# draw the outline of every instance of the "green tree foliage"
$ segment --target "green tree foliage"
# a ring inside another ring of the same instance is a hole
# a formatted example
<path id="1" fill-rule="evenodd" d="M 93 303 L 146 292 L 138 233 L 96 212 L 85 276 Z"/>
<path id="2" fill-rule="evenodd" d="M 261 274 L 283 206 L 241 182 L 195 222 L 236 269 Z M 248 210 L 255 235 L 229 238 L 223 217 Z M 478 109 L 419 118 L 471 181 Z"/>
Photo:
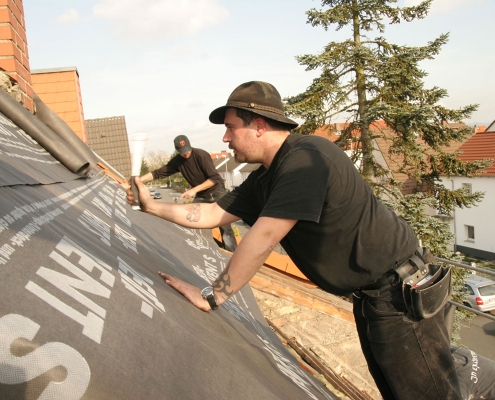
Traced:
<path id="1" fill-rule="evenodd" d="M 364 33 L 375 32 L 383 33 L 385 29 L 384 21 L 393 24 L 425 17 L 432 0 L 427 0 L 414 7 L 391 7 L 397 0 L 323 0 L 321 5 L 329 7 L 320 11 L 313 9 L 307 12 L 308 23 L 328 29 L 331 24 L 338 30 L 349 26 L 351 38 L 343 42 L 331 42 L 318 55 L 304 55 L 296 57 L 299 63 L 306 66 L 306 70 L 321 70 L 321 75 L 315 79 L 305 92 L 287 99 L 287 111 L 292 116 L 301 118 L 305 121 L 298 129 L 299 133 L 312 134 L 316 129 L 344 116 L 349 124 L 342 133 L 338 144 L 344 147 L 351 141 L 360 142 L 356 149 L 359 153 L 361 173 L 371 185 L 385 187 L 381 178 L 389 172 L 377 163 L 373 155 L 373 138 L 381 134 L 371 129 L 374 121 L 383 120 L 394 134 L 388 139 L 392 141 L 390 154 L 400 155 L 401 164 L 397 172 L 405 173 L 420 184 L 429 183 L 431 191 L 440 173 L 470 176 L 487 164 L 477 163 L 462 163 L 443 149 L 453 141 L 462 141 L 473 130 L 466 126 L 451 126 L 470 116 L 477 108 L 473 104 L 457 110 L 450 110 L 437 103 L 448 94 L 445 90 L 435 87 L 431 89 L 425 88 L 422 80 L 427 74 L 418 66 L 421 61 L 433 58 L 447 41 L 448 35 L 443 35 L 422 47 L 401 46 L 388 43 L 384 37 L 368 38 Z"/>
<path id="2" fill-rule="evenodd" d="M 141 165 L 140 176 L 141 176 L 149 172 L 150 172 L 148 167 L 144 160 L 143 160 Z"/>
<path id="3" fill-rule="evenodd" d="M 423 46 L 417 47 L 392 44 L 382 35 L 371 39 L 368 34 L 383 35 L 387 24 L 395 24 L 426 18 L 432 0 L 427 0 L 413 7 L 396 7 L 397 0 L 321 0 L 322 10 L 311 9 L 307 13 L 307 23 L 328 30 L 331 26 L 338 30 L 349 30 L 349 39 L 341 42 L 330 42 L 319 55 L 308 54 L 295 57 L 308 71 L 317 70 L 321 73 L 304 92 L 285 99 L 288 114 L 304 121 L 296 131 L 303 134 L 313 134 L 317 128 L 325 127 L 331 131 L 334 120 L 345 120 L 346 124 L 336 144 L 349 150 L 349 143 L 354 143 L 351 159 L 360 161 L 358 165 L 361 173 L 380 198 L 407 220 L 425 245 L 431 248 L 434 254 L 443 258 L 456 259 L 456 255 L 448 250 L 453 238 L 448 223 L 441 219 L 426 214 L 426 209 L 437 209 L 446 216 L 450 215 L 455 207 L 471 207 L 482 199 L 483 193 L 478 192 L 470 194 L 462 190 L 451 191 L 440 183 L 440 175 L 453 176 L 473 176 L 488 165 L 489 161 L 462 162 L 447 148 L 451 143 L 465 140 L 472 132 L 472 128 L 462 124 L 462 120 L 470 117 L 478 105 L 470 105 L 452 110 L 438 104 L 448 93 L 439 87 L 426 88 L 423 81 L 427 73 L 419 67 L 420 62 L 433 59 L 448 41 L 448 34 L 444 34 Z M 374 138 L 388 141 L 388 157 L 394 160 L 394 167 L 384 166 L 374 156 Z M 405 195 L 400 181 L 393 177 L 404 173 L 414 188 Z M 463 280 L 462 273 L 455 280 L 455 287 L 460 288 Z M 375 121 L 385 121 L 379 125 Z"/>

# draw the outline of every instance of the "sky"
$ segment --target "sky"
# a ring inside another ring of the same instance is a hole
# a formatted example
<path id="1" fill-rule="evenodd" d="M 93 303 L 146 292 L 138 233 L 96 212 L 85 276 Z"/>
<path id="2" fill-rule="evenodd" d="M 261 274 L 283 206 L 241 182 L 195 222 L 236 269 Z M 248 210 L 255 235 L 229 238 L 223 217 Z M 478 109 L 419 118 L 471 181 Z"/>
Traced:
<path id="1" fill-rule="evenodd" d="M 320 53 L 326 44 L 345 40 L 350 37 L 350 30 L 337 31 L 310 26 L 305 13 L 312 8 L 321 9 L 321 1 L 307 0 L 23 0 L 30 64 L 31 69 L 76 67 L 79 74 L 85 119 L 125 116 L 128 135 L 147 134 L 146 151 L 161 150 L 173 154 L 173 139 L 180 134 L 188 135 L 192 145 L 213 152 L 229 149 L 222 141 L 224 126 L 210 124 L 208 117 L 212 110 L 225 104 L 230 93 L 241 83 L 254 80 L 266 81 L 274 85 L 284 97 L 296 95 L 306 90 L 319 71 L 306 71 L 294 58 L 298 55 Z M 438 86 L 447 90 L 449 95 L 440 104 L 455 109 L 471 104 L 479 104 L 479 108 L 466 123 L 470 125 L 488 125 L 495 119 L 493 66 L 495 62 L 492 22 L 495 14 L 495 0 L 435 0 L 427 19 L 388 26 L 384 35 L 390 42 L 400 45 L 421 46 L 450 31 L 450 39 L 436 58 L 420 64 L 429 74 L 425 81 L 426 87 Z M 420 0 L 398 0 L 397 5 L 416 5 Z M 369 33 L 373 38 L 379 34 Z"/>

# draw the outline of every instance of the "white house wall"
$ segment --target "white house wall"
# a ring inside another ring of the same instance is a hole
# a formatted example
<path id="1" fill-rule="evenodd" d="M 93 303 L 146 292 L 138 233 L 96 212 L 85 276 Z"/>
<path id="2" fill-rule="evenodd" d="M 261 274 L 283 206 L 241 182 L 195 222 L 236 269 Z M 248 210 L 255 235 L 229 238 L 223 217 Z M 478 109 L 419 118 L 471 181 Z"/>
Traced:
<path id="1" fill-rule="evenodd" d="M 451 222 L 451 229 L 456 235 L 455 239 L 456 249 L 465 254 L 486 259 L 495 259 L 495 177 L 478 177 L 474 178 L 454 177 L 450 179 L 442 178 L 443 184 L 449 189 L 457 189 L 461 188 L 463 184 L 471 184 L 472 192 L 480 191 L 485 193 L 483 200 L 476 206 L 461 209 L 456 207 L 455 213 Z M 474 227 L 474 239 L 468 238 L 468 226 Z"/>
<path id="2" fill-rule="evenodd" d="M 231 189 L 240 185 L 246 180 L 249 175 L 249 173 L 245 173 L 241 171 L 247 164 L 248 163 L 242 163 L 238 166 L 232 171 L 233 179 L 232 178 L 233 185 Z"/>
<path id="3" fill-rule="evenodd" d="M 242 163 L 237 166 L 234 170 L 228 170 L 228 160 L 225 161 L 216 166 L 216 168 L 219 173 L 224 180 L 226 189 L 231 190 L 240 185 L 246 180 L 250 173 L 251 172 L 244 172 L 240 171 L 248 164 L 246 163 Z"/>

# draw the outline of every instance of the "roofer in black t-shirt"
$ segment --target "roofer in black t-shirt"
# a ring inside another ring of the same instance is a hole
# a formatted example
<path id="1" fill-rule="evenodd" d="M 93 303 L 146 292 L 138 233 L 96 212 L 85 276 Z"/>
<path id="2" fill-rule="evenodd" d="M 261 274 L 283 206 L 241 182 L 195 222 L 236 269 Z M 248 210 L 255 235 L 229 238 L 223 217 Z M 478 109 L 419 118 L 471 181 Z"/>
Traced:
<path id="1" fill-rule="evenodd" d="M 189 199 L 194 198 L 193 203 L 214 203 L 227 193 L 223 180 L 214 165 L 209 153 L 202 149 L 191 147 L 189 139 L 184 135 L 179 135 L 174 140 L 174 145 L 178 154 L 162 167 L 146 174 L 140 177 L 141 181 L 145 183 L 156 179 L 165 178 L 174 174 L 180 172 L 192 188 L 185 192 L 179 197 L 182 199 Z M 236 249 L 237 245 L 234 233 L 230 224 L 219 226 L 222 237 L 223 246 L 227 250 L 232 252 Z"/>
<path id="2" fill-rule="evenodd" d="M 214 204 L 200 204 L 178 205 L 153 202 L 140 191 L 141 208 L 146 212 L 190 228 L 205 228 L 232 223 L 240 218 L 251 226 L 223 271 L 211 286 L 201 289 L 164 273 L 159 273 L 169 285 L 181 293 L 198 308 L 205 311 L 216 309 L 250 281 L 273 249 L 279 242 L 300 270 L 323 290 L 340 295 L 354 294 L 354 313 L 361 345 L 371 373 L 384 399 L 460 399 L 459 384 L 450 350 L 450 340 L 445 323 L 445 301 L 427 316 L 416 316 L 415 310 L 403 296 L 410 282 L 416 281 L 417 271 L 427 271 L 433 258 L 419 246 L 419 240 L 407 223 L 377 199 L 344 152 L 327 139 L 314 136 L 291 135 L 290 131 L 298 124 L 284 116 L 284 107 L 278 92 L 272 85 L 262 82 L 248 82 L 234 89 L 225 106 L 215 109 L 210 115 L 210 122 L 226 125 L 223 139 L 234 152 L 237 161 L 263 164 L 245 182 Z M 128 202 L 133 203 L 132 191 L 127 190 Z M 145 189 L 137 180 L 138 189 Z M 436 291 L 439 286 L 435 283 L 432 287 Z"/>

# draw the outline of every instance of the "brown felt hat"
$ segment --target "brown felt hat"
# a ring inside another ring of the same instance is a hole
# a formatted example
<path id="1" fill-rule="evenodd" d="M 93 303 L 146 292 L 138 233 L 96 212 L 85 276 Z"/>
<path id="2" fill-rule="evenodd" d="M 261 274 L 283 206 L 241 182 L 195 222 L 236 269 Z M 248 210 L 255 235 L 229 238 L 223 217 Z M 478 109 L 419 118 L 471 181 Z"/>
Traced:
<path id="1" fill-rule="evenodd" d="M 275 87 L 269 83 L 258 81 L 251 81 L 240 85 L 230 95 L 225 106 L 220 107 L 211 112 L 209 119 L 214 124 L 224 124 L 225 113 L 227 108 L 236 108 L 246 110 L 267 118 L 287 124 L 292 129 L 298 126 L 298 123 L 284 116 L 285 110 L 279 93 Z"/>

